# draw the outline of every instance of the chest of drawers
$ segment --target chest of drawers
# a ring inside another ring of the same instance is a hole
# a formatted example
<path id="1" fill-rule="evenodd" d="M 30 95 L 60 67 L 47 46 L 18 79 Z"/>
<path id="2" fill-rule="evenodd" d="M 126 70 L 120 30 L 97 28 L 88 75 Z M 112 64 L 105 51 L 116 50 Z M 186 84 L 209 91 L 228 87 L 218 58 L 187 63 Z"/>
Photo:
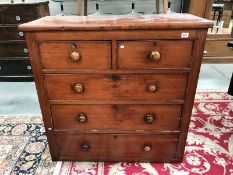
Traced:
<path id="1" fill-rule="evenodd" d="M 20 24 L 31 21 L 49 15 L 48 1 L 37 1 L 27 0 L 25 3 L 20 0 L 16 0 L 13 4 L 10 0 L 4 0 L 0 2 L 0 81 L 24 81 L 33 80 L 31 66 L 28 54 L 28 49 L 26 46 L 24 32 L 17 30 L 17 26 Z"/>
<path id="2" fill-rule="evenodd" d="M 51 153 L 53 160 L 107 161 L 139 161 L 162 162 L 178 162 L 182 160 L 200 67 L 202 55 L 208 27 L 211 27 L 212 22 L 187 14 L 171 14 L 169 15 L 150 15 L 128 18 L 123 16 L 93 17 L 47 17 L 19 26 L 20 30 L 25 32 L 41 107 Z"/>

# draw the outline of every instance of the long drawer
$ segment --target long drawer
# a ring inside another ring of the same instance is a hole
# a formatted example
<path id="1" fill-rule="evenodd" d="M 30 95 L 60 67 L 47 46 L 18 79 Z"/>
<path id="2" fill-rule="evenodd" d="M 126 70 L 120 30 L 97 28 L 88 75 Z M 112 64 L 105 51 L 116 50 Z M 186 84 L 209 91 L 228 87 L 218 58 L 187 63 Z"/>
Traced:
<path id="1" fill-rule="evenodd" d="M 0 26 L 0 41 L 15 40 L 24 40 L 24 33 L 22 31 L 18 31 L 17 28 L 17 26 Z"/>
<path id="2" fill-rule="evenodd" d="M 62 159 L 70 159 L 74 158 L 77 160 L 97 160 L 101 159 L 102 161 L 107 160 L 109 161 L 114 160 L 124 160 L 145 161 L 154 161 L 154 162 L 164 160 L 171 161 L 174 157 L 176 153 L 177 135 L 164 135 L 144 134 L 140 135 L 120 134 L 74 134 L 70 135 L 66 134 L 55 134 L 56 143 L 58 150 L 58 157 Z"/>
<path id="3" fill-rule="evenodd" d="M 7 76 L 26 75 L 25 76 L 29 75 L 32 75 L 32 72 L 30 62 L 29 60 L 0 60 L 0 75 Z"/>
<path id="4" fill-rule="evenodd" d="M 3 43 L 0 43 L 0 57 L 28 57 L 28 50 L 26 46 L 26 43 L 22 42 L 7 42 Z"/>
<path id="5" fill-rule="evenodd" d="M 133 75 L 125 75 L 120 74 L 106 75 L 82 75 L 68 74 L 64 75 L 58 74 L 46 74 L 44 78 L 46 83 L 48 95 L 49 100 L 114 100 L 165 100 L 184 99 L 185 92 L 187 80 L 187 75 L 181 74 L 167 74 Z"/>
<path id="6" fill-rule="evenodd" d="M 178 131 L 180 122 L 181 116 L 182 105 L 52 105 L 51 108 L 53 121 L 55 130 L 77 130 L 81 131 L 100 130 L 115 130 L 119 131 L 130 130 L 136 131 L 135 130 L 174 131 Z"/>
<path id="7" fill-rule="evenodd" d="M 99 69 L 107 69 L 111 68 L 111 42 L 107 41 L 76 41 L 72 42 L 59 42 L 39 43 L 39 47 L 40 51 L 42 67 L 46 69 L 94 69 L 92 68 Z"/>
<path id="8" fill-rule="evenodd" d="M 186 68 L 190 67 L 190 60 L 193 41 L 189 40 L 179 40 L 175 41 L 169 40 L 152 40 L 150 41 L 122 41 L 118 42 L 118 62 L 119 68 L 128 69 L 142 69 L 165 68 Z"/>

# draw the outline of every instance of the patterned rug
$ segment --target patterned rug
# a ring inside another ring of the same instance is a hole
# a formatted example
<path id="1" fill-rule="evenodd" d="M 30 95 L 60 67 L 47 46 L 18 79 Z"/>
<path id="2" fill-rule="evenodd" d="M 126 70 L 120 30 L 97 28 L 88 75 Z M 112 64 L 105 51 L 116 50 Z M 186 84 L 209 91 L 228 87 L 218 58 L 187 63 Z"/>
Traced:
<path id="1" fill-rule="evenodd" d="M 127 163 L 121 162 L 117 163 L 111 162 L 52 162 L 50 157 L 44 129 L 40 116 L 0 116 L 0 175 L 23 175 L 27 174 L 46 175 L 119 175 L 208 175 L 233 175 L 233 97 L 229 96 L 223 92 L 198 92 L 196 96 L 186 147 L 184 159 L 182 163 L 171 164 L 145 163 Z"/>

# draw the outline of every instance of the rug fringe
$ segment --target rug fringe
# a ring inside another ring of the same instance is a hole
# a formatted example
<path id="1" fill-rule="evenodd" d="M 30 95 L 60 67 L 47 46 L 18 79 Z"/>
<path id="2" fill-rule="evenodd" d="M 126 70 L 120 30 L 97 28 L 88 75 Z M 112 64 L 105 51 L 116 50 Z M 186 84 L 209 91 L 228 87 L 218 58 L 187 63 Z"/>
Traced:
<path id="1" fill-rule="evenodd" d="M 54 171 L 53 175 L 59 175 L 60 173 L 60 172 L 62 165 L 62 161 L 58 161 L 54 170 Z"/>

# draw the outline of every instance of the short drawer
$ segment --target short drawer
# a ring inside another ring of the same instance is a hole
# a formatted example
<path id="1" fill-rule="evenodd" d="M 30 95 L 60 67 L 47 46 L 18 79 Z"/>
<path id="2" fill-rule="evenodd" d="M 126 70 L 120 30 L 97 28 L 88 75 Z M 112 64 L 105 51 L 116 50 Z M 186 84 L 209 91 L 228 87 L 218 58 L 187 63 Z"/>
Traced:
<path id="1" fill-rule="evenodd" d="M 24 33 L 21 31 L 17 31 L 17 27 L 15 26 L 9 26 L 5 27 L 1 26 L 0 29 L 0 33 L 1 33 L 0 37 L 0 41 L 16 40 L 24 40 Z"/>
<path id="2" fill-rule="evenodd" d="M 6 6 L 1 8 L 0 19 L 0 24 L 17 24 L 24 23 L 35 20 L 36 19 L 40 17 L 41 16 L 36 15 L 36 6 L 18 5 L 14 5 L 10 6 Z"/>
<path id="3" fill-rule="evenodd" d="M 28 57 L 28 50 L 26 46 L 26 43 L 22 42 L 8 42 L 4 43 L 0 43 L 0 57 Z"/>
<path id="4" fill-rule="evenodd" d="M 66 134 L 55 134 L 56 139 L 56 143 L 58 150 L 58 156 L 61 158 L 74 158 L 77 160 L 99 160 L 100 157 L 102 161 L 106 160 L 110 161 L 113 160 L 124 160 L 145 161 L 160 161 L 169 160 L 173 159 L 176 153 L 177 135 L 155 135 L 143 134 L 139 135 L 133 134 L 132 135 L 128 134 L 74 134 L 70 135 Z"/>
<path id="5" fill-rule="evenodd" d="M 30 62 L 29 60 L 0 60 L 0 75 L 7 76 L 12 76 L 23 75 L 27 76 L 28 75 L 32 75 L 32 72 Z"/>
<path id="6" fill-rule="evenodd" d="M 77 130 L 81 131 L 100 130 L 136 130 L 173 131 L 178 131 L 179 129 L 180 118 L 181 118 L 182 105 L 52 105 L 51 108 L 54 125 L 55 130 Z"/>
<path id="7" fill-rule="evenodd" d="M 64 75 L 58 74 L 46 74 L 45 77 L 46 87 L 47 85 L 48 96 L 50 100 L 163 100 L 184 99 L 185 92 L 187 80 L 187 75 L 181 74 L 164 74 L 142 75 L 127 75 L 123 74 L 105 75 L 72 75 L 68 74 Z"/>
<path id="8" fill-rule="evenodd" d="M 188 40 L 173 41 L 169 40 L 167 41 L 161 40 L 155 41 L 118 41 L 118 64 L 119 68 L 132 69 L 143 69 L 166 68 L 188 68 L 190 65 L 190 60 L 192 48 L 192 41 Z"/>
<path id="9" fill-rule="evenodd" d="M 80 41 L 76 42 L 57 42 L 41 43 L 39 44 L 42 66 L 43 68 L 48 69 L 107 69 L 111 68 L 111 43 L 106 41 L 90 41 L 92 42 L 84 41 Z"/>

